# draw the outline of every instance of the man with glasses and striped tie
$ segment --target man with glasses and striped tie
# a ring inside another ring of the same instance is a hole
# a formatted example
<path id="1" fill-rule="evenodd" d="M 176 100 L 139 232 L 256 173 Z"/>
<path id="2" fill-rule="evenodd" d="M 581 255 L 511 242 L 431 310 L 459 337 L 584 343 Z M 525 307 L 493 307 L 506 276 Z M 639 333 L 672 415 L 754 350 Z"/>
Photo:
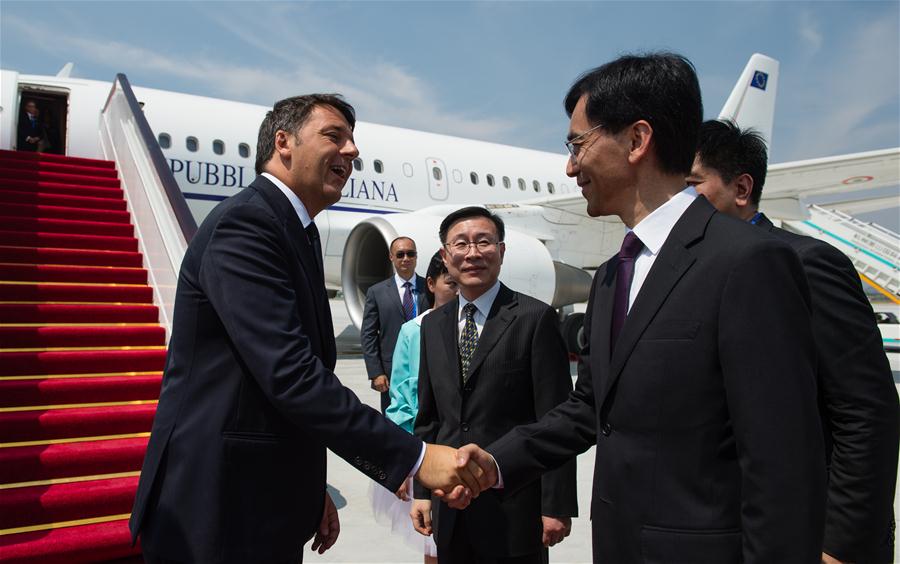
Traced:
<path id="1" fill-rule="evenodd" d="M 389 258 L 395 271 L 393 276 L 370 287 L 367 292 L 361 331 L 361 340 L 366 368 L 373 389 L 381 393 L 381 410 L 383 414 L 390 403 L 389 390 L 393 353 L 401 326 L 428 308 L 425 296 L 425 279 L 416 274 L 417 256 L 416 244 L 410 237 L 400 236 L 393 240 L 389 247 Z"/>

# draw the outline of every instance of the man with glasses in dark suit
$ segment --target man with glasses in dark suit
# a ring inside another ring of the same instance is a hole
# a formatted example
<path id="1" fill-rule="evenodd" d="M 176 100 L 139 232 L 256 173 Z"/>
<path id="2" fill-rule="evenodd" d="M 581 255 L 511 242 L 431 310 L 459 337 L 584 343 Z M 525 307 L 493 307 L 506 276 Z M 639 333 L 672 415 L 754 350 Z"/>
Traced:
<path id="1" fill-rule="evenodd" d="M 366 368 L 373 389 L 380 392 L 381 410 L 383 414 L 391 401 L 388 394 L 394 349 L 401 326 L 428 308 L 427 304 L 424 278 L 416 274 L 417 256 L 416 244 L 410 237 L 401 236 L 394 239 L 389 246 L 389 257 L 394 270 L 393 276 L 370 287 L 367 292 L 361 329 L 361 340 Z"/>

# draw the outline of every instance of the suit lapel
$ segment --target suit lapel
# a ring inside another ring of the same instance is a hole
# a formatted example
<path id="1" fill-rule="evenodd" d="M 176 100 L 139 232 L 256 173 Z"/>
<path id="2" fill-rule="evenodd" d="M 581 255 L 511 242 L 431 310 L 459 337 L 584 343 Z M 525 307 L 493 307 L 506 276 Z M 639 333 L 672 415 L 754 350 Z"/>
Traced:
<path id="1" fill-rule="evenodd" d="M 602 387 L 598 400 L 598 405 L 602 405 L 610 391 L 617 381 L 637 342 L 679 281 L 696 260 L 694 253 L 689 248 L 697 239 L 702 238 L 707 224 L 715 210 L 703 197 L 698 197 L 687 209 L 672 230 L 662 247 L 626 319 L 611 355 L 609 377 Z"/>
<path id="2" fill-rule="evenodd" d="M 454 368 L 448 371 L 459 381 L 460 368 L 460 364 L 458 348 L 458 325 L 457 321 L 458 317 L 459 304 L 457 297 L 439 310 L 441 316 L 438 322 L 438 329 L 444 345 L 447 362 Z"/>
<path id="3" fill-rule="evenodd" d="M 426 281 L 422 276 L 416 275 L 417 303 L 417 314 L 420 314 L 428 309 L 428 303 L 426 297 L 427 290 Z"/>
<path id="4" fill-rule="evenodd" d="M 390 279 L 387 280 L 385 289 L 388 294 L 388 299 L 393 305 L 399 313 L 400 319 L 405 319 L 405 314 L 400 297 L 400 293 L 396 284 L 396 273 L 393 273 Z"/>
<path id="5" fill-rule="evenodd" d="M 480 336 L 469 367 L 470 378 L 474 378 L 480 366 L 516 317 L 514 310 L 518 303 L 514 292 L 501 283 L 500 290 L 492 306 Z"/>

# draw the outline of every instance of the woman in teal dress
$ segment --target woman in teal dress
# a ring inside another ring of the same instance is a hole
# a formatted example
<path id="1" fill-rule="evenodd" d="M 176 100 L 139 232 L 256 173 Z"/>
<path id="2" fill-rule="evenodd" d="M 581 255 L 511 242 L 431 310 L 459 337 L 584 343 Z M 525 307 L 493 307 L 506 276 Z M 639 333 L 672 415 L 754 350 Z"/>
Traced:
<path id="1" fill-rule="evenodd" d="M 408 432 L 412 433 L 418 409 L 418 384 L 421 322 L 425 315 L 455 298 L 457 294 L 456 284 L 450 277 L 438 251 L 431 259 L 426 274 L 427 296 L 432 308 L 401 326 L 394 352 L 389 392 L 391 402 L 385 413 L 386 417 Z M 382 487 L 371 487 L 373 507 L 377 521 L 391 525 L 393 531 L 402 536 L 408 544 L 423 551 L 425 564 L 437 563 L 435 545 L 432 537 L 425 537 L 414 531 L 409 515 L 411 505 L 410 494 L 412 483 L 410 478 L 398 493 L 399 499 Z"/>

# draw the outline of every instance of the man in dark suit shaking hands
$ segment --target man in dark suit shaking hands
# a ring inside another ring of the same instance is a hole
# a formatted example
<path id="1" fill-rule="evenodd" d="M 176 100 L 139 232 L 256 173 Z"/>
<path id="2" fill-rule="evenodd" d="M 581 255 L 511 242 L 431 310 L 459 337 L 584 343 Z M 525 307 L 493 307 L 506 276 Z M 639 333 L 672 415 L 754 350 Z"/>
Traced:
<path id="1" fill-rule="evenodd" d="M 416 244 L 410 237 L 401 236 L 394 239 L 389 246 L 389 258 L 394 269 L 394 275 L 370 287 L 367 291 L 361 333 L 361 340 L 366 368 L 373 389 L 381 393 L 381 409 L 383 414 L 390 403 L 389 390 L 393 353 L 401 326 L 428 308 L 425 289 L 425 279 L 415 273 L 417 262 Z"/>
<path id="2" fill-rule="evenodd" d="M 570 118 L 567 175 L 577 179 L 591 216 L 617 215 L 628 229 L 620 252 L 597 269 L 585 319 L 587 342 L 583 370 L 569 399 L 534 424 L 515 429 L 486 449 L 495 457 L 505 488 L 512 490 L 596 444 L 592 510 L 594 562 L 818 563 L 821 555 L 824 491 L 824 454 L 816 401 L 815 366 L 807 284 L 799 260 L 789 246 L 759 229 L 719 213 L 684 180 L 692 165 L 702 113 L 700 90 L 692 64 L 678 55 L 660 53 L 643 56 L 625 56 L 580 76 L 564 101 Z M 483 462 L 487 455 L 471 445 L 462 450 Z"/>
<path id="3" fill-rule="evenodd" d="M 218 205 L 199 228 L 184 257 L 178 282 L 173 329 L 160 397 L 130 522 L 133 539 L 140 535 L 147 562 L 301 562 L 303 544 L 315 535 L 312 548 L 323 552 L 335 542 L 339 528 L 336 509 L 325 489 L 327 447 L 393 492 L 413 473 L 426 485 L 463 495 L 462 480 L 475 495 L 481 487 L 469 471 L 457 472 L 454 449 L 424 444 L 363 404 L 333 374 L 336 358 L 333 328 L 324 285 L 321 245 L 313 217 L 338 200 L 358 152 L 353 135 L 354 109 L 337 95 L 309 95 L 280 100 L 265 117 L 259 132 L 256 169 L 259 175 L 248 188 Z"/>
<path id="4" fill-rule="evenodd" d="M 516 425 L 532 422 L 566 399 L 572 387 L 566 348 L 558 329 L 558 315 L 549 305 L 508 288 L 498 280 L 505 250 L 503 221 L 483 207 L 469 207 L 453 212 L 444 219 L 439 230 L 442 257 L 459 289 L 459 297 L 427 316 L 422 322 L 419 384 L 419 409 L 414 432 L 423 440 L 456 447 L 469 442 L 492 442 Z M 434 530 L 439 562 L 443 564 L 540 564 L 546 562 L 547 548 L 568 536 L 572 517 L 577 514 L 575 459 L 516 492 L 486 491 L 464 512 L 459 512 L 439 500 L 433 510 L 429 491 L 417 485 L 412 513 L 415 528 L 426 535 Z"/>
<path id="5" fill-rule="evenodd" d="M 818 359 L 818 388 L 829 472 L 823 562 L 888 563 L 893 559 L 893 504 L 900 439 L 900 412 L 888 362 L 872 308 L 864 293 L 856 270 L 847 256 L 824 241 L 779 229 L 758 209 L 767 170 L 767 148 L 763 139 L 753 132 L 740 129 L 732 123 L 712 120 L 702 124 L 697 155 L 688 181 L 720 211 L 761 228 L 788 243 L 798 254 L 805 270 L 811 293 L 813 310 L 813 331 Z"/>

